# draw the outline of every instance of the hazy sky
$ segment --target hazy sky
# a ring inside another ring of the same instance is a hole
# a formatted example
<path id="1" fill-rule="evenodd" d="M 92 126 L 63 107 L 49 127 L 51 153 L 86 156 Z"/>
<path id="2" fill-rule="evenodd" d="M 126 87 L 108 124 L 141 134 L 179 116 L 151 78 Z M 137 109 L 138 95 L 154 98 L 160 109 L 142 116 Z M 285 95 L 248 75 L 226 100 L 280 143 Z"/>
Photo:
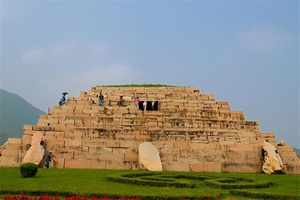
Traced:
<path id="1" fill-rule="evenodd" d="M 228 101 L 232 110 L 242 110 L 247 120 L 258 120 L 262 132 L 274 132 L 278 143 L 283 140 L 292 146 L 300 148 L 299 113 L 299 1 L 237 1 L 178 1 L 73 1 L 21 1 L 1 0 L 1 88 L 19 95 L 35 106 L 46 112 L 49 107 L 57 105 L 63 91 L 68 91 L 70 96 L 78 96 L 80 91 L 85 91 L 96 85 L 114 84 L 153 83 L 198 87 L 202 93 L 213 93 L 217 101 Z"/>

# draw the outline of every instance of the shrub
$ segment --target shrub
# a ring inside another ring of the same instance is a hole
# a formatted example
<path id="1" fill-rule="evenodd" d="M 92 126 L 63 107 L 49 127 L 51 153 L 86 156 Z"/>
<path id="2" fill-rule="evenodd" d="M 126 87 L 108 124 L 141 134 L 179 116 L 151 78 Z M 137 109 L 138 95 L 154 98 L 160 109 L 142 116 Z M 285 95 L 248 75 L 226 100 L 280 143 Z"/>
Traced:
<path id="1" fill-rule="evenodd" d="M 20 171 L 21 175 L 25 178 L 30 177 L 32 177 L 36 175 L 38 171 L 38 166 L 36 164 L 32 163 L 24 163 L 26 164 L 22 164 L 20 167 Z"/>

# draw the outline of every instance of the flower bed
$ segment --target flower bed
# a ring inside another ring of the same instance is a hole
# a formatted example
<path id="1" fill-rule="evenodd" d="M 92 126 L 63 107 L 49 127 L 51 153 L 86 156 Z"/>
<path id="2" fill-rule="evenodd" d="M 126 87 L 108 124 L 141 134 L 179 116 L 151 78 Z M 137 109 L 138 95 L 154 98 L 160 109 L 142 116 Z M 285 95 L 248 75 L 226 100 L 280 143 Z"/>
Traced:
<path id="1" fill-rule="evenodd" d="M 47 196 L 41 195 L 38 197 L 31 197 L 24 195 L 16 195 L 12 196 L 6 196 L 5 195 L 4 200 L 59 200 L 62 198 L 55 196 Z M 89 198 L 78 196 L 72 196 L 70 197 L 65 197 L 64 200 L 138 200 L 140 199 L 136 197 L 132 198 L 113 198 L 103 197 L 99 198 L 93 197 Z"/>

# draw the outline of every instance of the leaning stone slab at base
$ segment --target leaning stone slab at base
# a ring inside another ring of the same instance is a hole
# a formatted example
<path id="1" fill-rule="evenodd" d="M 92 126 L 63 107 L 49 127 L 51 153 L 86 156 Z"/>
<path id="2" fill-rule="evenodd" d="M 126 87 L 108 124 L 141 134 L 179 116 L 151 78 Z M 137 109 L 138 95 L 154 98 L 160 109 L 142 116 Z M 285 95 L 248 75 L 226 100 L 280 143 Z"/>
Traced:
<path id="1" fill-rule="evenodd" d="M 271 144 L 267 142 L 264 142 L 263 145 L 262 160 L 263 158 L 263 167 L 262 169 L 264 173 L 269 174 L 275 173 L 279 173 L 283 172 L 283 164 L 280 156 L 276 148 Z"/>
<path id="2" fill-rule="evenodd" d="M 44 155 L 44 145 L 45 144 L 41 145 L 41 140 L 42 142 L 43 138 L 42 132 L 35 132 L 37 133 L 33 134 L 30 148 L 29 149 L 22 162 L 25 163 L 29 163 L 29 162 L 33 163 L 37 165 L 39 165 L 42 160 L 42 159 Z"/>
<path id="3" fill-rule="evenodd" d="M 154 171 L 162 171 L 162 166 L 159 154 L 157 148 L 149 142 L 145 142 L 145 143 L 140 144 L 139 149 L 139 160 L 140 166 L 146 168 L 147 170 Z"/>

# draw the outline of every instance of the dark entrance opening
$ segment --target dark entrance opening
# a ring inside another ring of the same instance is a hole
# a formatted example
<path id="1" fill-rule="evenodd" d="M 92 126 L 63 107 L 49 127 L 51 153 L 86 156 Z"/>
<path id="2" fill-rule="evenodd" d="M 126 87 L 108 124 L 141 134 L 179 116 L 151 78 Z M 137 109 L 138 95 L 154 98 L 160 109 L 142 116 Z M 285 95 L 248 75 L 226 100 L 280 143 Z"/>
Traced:
<path id="1" fill-rule="evenodd" d="M 152 101 L 147 101 L 147 104 L 146 111 L 158 111 L 158 107 L 159 103 L 158 101 L 150 102 Z M 139 110 L 144 110 L 144 109 L 143 105 L 144 101 L 140 101 L 139 104 Z"/>

